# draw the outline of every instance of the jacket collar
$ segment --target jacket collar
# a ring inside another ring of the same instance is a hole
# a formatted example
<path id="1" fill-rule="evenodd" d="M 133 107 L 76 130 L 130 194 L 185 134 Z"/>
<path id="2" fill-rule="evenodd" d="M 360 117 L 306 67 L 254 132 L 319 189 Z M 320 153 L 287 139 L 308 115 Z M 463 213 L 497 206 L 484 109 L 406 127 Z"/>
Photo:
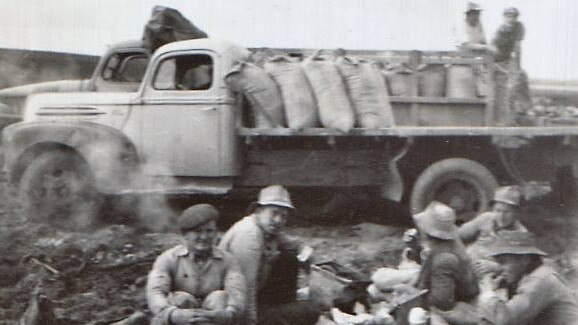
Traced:
<path id="1" fill-rule="evenodd" d="M 189 255 L 189 251 L 187 247 L 184 245 L 179 245 L 177 249 L 176 250 L 175 254 L 180 257 L 184 257 Z M 213 247 L 211 255 L 212 258 L 218 259 L 222 259 L 224 258 L 224 254 L 221 250 L 216 247 Z"/>

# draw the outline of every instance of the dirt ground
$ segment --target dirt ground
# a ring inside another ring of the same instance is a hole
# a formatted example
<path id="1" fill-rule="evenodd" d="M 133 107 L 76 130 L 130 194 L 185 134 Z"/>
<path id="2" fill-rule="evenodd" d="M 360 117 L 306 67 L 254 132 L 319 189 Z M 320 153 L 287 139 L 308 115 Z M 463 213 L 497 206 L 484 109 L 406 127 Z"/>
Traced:
<path id="1" fill-rule="evenodd" d="M 0 324 L 13 324 L 21 317 L 33 297 L 44 295 L 48 300 L 40 300 L 40 310 L 53 310 L 58 324 L 108 324 L 122 319 L 138 311 L 148 312 L 144 292 L 146 276 L 156 256 L 179 242 L 181 237 L 174 233 L 149 233 L 128 225 L 108 225 L 91 232 L 66 232 L 47 225 L 27 222 L 22 214 L 12 219 L 6 212 L 6 208 L 3 204 L 0 208 L 0 246 L 3 252 L 0 258 Z M 302 239 L 315 249 L 314 258 L 317 263 L 331 260 L 355 269 L 367 275 L 379 267 L 396 265 L 403 246 L 401 237 L 406 226 L 399 222 L 394 222 L 401 214 L 399 210 L 391 208 L 384 211 L 374 211 L 374 215 L 354 216 L 347 220 L 316 222 L 310 215 L 306 220 L 300 219 L 291 223 L 288 228 L 290 234 Z M 578 253 L 575 236 L 577 213 L 563 214 L 547 197 L 530 202 L 524 211 L 523 223 L 538 236 L 541 247 L 551 255 L 550 261 L 578 290 L 578 282 L 574 266 L 578 266 Z M 237 211 L 236 218 L 242 217 L 244 211 Z"/>

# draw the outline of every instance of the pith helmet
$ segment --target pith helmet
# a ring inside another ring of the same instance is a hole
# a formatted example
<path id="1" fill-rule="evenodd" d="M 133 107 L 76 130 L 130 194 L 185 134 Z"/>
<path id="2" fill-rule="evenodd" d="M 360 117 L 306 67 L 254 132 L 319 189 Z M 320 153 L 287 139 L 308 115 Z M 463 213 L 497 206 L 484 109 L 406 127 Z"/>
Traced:
<path id="1" fill-rule="evenodd" d="M 198 204 L 190 207 L 183 211 L 180 216 L 178 222 L 180 231 L 184 233 L 213 220 L 217 220 L 219 217 L 219 212 L 213 205 L 209 204 Z"/>
<path id="2" fill-rule="evenodd" d="M 467 5 L 466 9 L 466 13 L 474 11 L 478 12 L 483 10 L 481 8 L 477 3 L 472 2 L 468 2 Z"/>
<path id="3" fill-rule="evenodd" d="M 532 233 L 525 231 L 501 231 L 491 244 L 488 245 L 490 249 L 488 255 L 492 257 L 505 254 L 520 255 L 530 254 L 534 255 L 545 256 L 548 254 L 536 247 L 535 238 Z"/>
<path id="4" fill-rule="evenodd" d="M 506 186 L 504 187 L 499 187 L 495 192 L 494 197 L 492 202 L 500 202 L 516 206 L 520 206 L 521 196 L 521 191 L 519 186 Z"/>
<path id="5" fill-rule="evenodd" d="M 289 192 L 288 193 L 287 189 L 280 185 L 272 185 L 262 189 L 259 194 L 258 199 L 256 203 L 261 206 L 271 205 L 283 207 L 291 209 L 295 209 L 292 203 Z"/>
<path id="6" fill-rule="evenodd" d="M 518 9 L 514 7 L 510 7 L 510 8 L 505 9 L 503 14 L 506 15 L 511 15 L 517 17 L 519 16 L 519 11 Z"/>
<path id="7" fill-rule="evenodd" d="M 428 205 L 424 211 L 413 216 L 415 222 L 419 229 L 430 236 L 433 237 L 444 240 L 453 240 L 458 238 L 458 228 L 455 224 L 456 220 L 456 215 L 453 209 L 442 203 L 434 201 Z"/>

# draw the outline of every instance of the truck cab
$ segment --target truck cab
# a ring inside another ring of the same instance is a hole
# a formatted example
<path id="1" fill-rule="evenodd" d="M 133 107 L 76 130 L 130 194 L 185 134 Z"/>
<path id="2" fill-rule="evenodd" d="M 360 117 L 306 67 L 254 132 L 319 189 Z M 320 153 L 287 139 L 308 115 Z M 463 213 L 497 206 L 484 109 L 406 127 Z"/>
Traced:
<path id="1" fill-rule="evenodd" d="M 235 95 L 225 86 L 222 76 L 239 60 L 247 59 L 247 50 L 226 42 L 205 39 L 171 43 L 158 49 L 152 57 L 139 89 L 135 92 L 82 92 L 39 94 L 31 95 L 26 106 L 23 122 L 13 124 L 4 129 L 2 138 L 6 161 L 4 168 L 12 185 L 20 189 L 20 195 L 35 201 L 43 201 L 39 196 L 51 191 L 35 192 L 35 188 L 53 189 L 56 183 L 68 184 L 67 194 L 82 180 L 91 179 L 91 193 L 120 194 L 145 192 L 184 193 L 207 193 L 224 194 L 232 188 L 234 177 L 239 175 L 240 167 L 236 129 Z M 108 61 L 117 59 L 111 55 L 108 60 L 103 60 L 101 70 L 105 77 L 117 78 Z M 45 174 L 60 176 L 46 180 Z M 35 213 L 45 213 L 47 209 L 37 209 Z M 117 55 L 128 59 L 123 53 Z"/>

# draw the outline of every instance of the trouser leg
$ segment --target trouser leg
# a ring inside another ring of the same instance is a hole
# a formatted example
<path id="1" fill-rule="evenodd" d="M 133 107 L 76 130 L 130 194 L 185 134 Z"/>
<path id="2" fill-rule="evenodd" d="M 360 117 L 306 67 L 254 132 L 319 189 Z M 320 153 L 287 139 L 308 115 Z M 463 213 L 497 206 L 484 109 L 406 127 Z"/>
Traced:
<path id="1" fill-rule="evenodd" d="M 321 310 L 318 305 L 310 301 L 300 301 L 298 302 L 294 302 L 276 305 L 259 306 L 258 311 L 258 323 L 261 325 L 311 325 L 316 324 L 321 314 Z"/>

